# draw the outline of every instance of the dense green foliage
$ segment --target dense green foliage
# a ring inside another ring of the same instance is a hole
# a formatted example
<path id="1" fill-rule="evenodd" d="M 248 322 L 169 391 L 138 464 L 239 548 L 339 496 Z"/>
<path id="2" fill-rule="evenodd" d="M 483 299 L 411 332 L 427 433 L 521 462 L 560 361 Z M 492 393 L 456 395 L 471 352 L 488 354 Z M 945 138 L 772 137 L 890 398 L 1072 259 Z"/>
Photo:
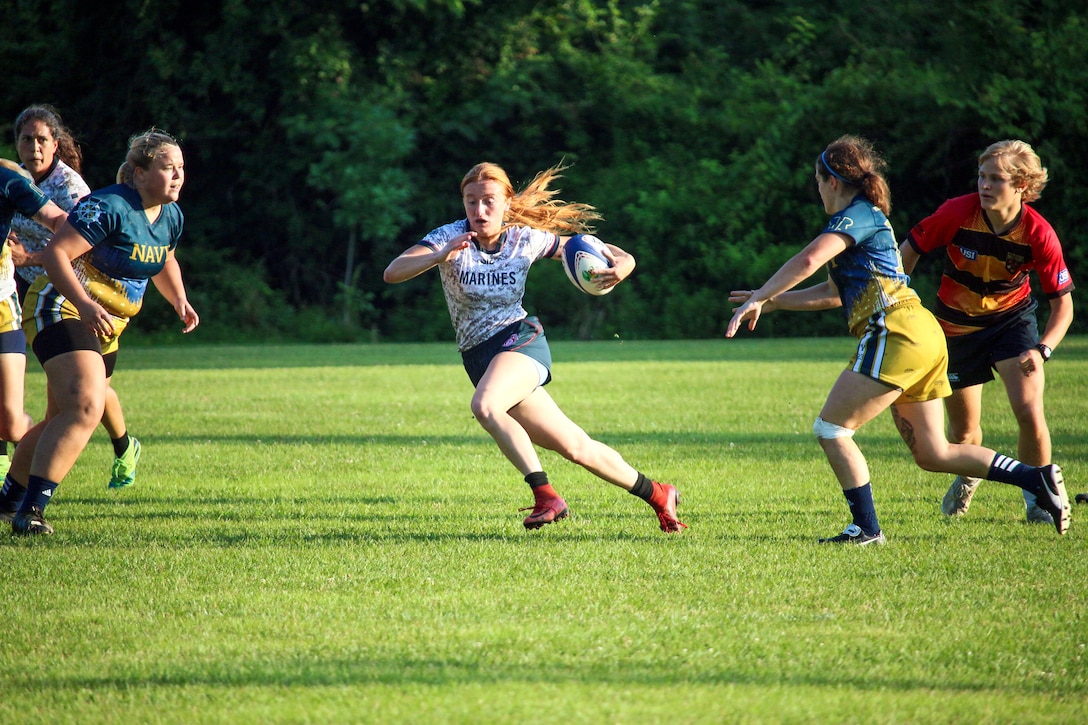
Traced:
<path id="1" fill-rule="evenodd" d="M 527 299 L 555 336 L 645 338 L 718 336 L 729 313 L 728 290 L 756 285 L 818 230 L 823 216 L 812 185 L 812 161 L 826 143 L 845 132 L 869 136 L 890 163 L 894 224 L 901 234 L 948 197 L 973 190 L 976 154 L 994 139 L 1020 137 L 1037 147 L 1054 180 L 1037 206 L 1062 235 L 1073 276 L 1088 268 L 1076 240 L 1088 214 L 1088 187 L 1076 169 L 1087 168 L 1088 16 L 1080 2 L 1010 0 L 885 3 L 814 0 L 506 0 L 350 0 L 184 3 L 179 0 L 110 2 L 11 0 L 0 55 L 5 85 L 0 114 L 11 120 L 29 102 L 50 102 L 60 109 L 83 144 L 91 187 L 109 183 L 130 134 L 155 124 L 181 137 L 190 173 L 182 201 L 188 232 L 181 255 L 203 327 L 200 338 L 389 339 L 446 340 L 452 338 L 435 274 L 391 288 L 380 280 L 386 263 L 429 229 L 459 217 L 458 181 L 480 159 L 501 162 L 518 185 L 561 159 L 571 164 L 562 185 L 564 197 L 595 204 L 605 216 L 599 234 L 635 253 L 640 266 L 628 284 L 606 299 L 586 299 L 564 282 L 559 264 L 535 271 Z M 759 334 L 808 334 L 842 330 L 839 314 L 770 317 Z M 146 333 L 177 328 L 165 307 L 154 300 L 138 324 Z M 936 268 L 922 264 L 917 286 L 931 300 Z"/>
<path id="2" fill-rule="evenodd" d="M 469 413 L 470 386 L 449 343 L 131 348 L 115 380 L 132 430 L 145 444 L 135 486 L 109 491 L 109 441 L 100 429 L 46 510 L 57 534 L 36 540 L 0 535 L 0 600 L 8 633 L 0 643 L 0 720 L 6 723 L 203 725 L 340 723 L 629 725 L 871 723 L 1088 723 L 1088 555 L 1088 506 L 1076 506 L 1068 534 L 1024 522 L 1023 499 L 1015 487 L 984 483 L 965 518 L 947 521 L 938 510 L 949 477 L 918 469 L 885 413 L 857 433 L 868 458 L 887 546 L 826 548 L 814 542 L 850 521 L 846 503 L 810 429 L 812 420 L 851 347 L 847 340 L 558 341 L 556 379 L 548 388 L 566 412 L 641 470 L 679 486 L 684 533 L 664 535 L 648 505 L 549 452 L 541 459 L 573 512 L 567 520 L 530 533 L 521 527 L 531 492 Z M 1047 369 L 1055 459 L 1065 467 L 1071 493 L 1087 491 L 1088 337 L 1072 337 Z M 1002 385 L 986 386 L 986 440 L 1008 451 L 1018 434 Z M 44 407 L 44 375 L 28 376 L 31 411 Z"/>

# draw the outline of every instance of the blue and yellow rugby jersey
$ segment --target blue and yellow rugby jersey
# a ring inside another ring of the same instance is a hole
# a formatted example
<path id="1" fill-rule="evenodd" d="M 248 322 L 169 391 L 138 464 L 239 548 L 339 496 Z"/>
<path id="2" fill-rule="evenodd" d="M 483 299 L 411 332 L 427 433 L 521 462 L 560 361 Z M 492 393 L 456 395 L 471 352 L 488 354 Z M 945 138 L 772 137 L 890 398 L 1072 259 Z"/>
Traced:
<path id="1" fill-rule="evenodd" d="M 823 232 L 845 234 L 855 242 L 828 264 L 830 277 L 838 289 L 851 334 L 861 337 L 871 316 L 904 303 L 920 303 L 920 298 L 909 286 L 910 278 L 904 271 L 902 260 L 890 222 L 880 209 L 859 194 L 848 206 L 831 217 Z"/>
<path id="2" fill-rule="evenodd" d="M 6 242 L 16 213 L 32 218 L 50 201 L 43 191 L 21 174 L 10 169 L 0 166 L 0 248 L 0 298 L 6 298 L 15 293 L 14 268 L 12 263 L 10 250 Z"/>
<path id="3" fill-rule="evenodd" d="M 28 217 L 34 217 L 48 201 L 46 195 L 26 177 L 19 173 L 8 168 L 0 166 L 0 231 L 1 235 L 0 239 L 6 246 L 6 240 L 15 214 L 20 213 Z"/>
<path id="4" fill-rule="evenodd" d="M 78 203 L 69 214 L 68 222 L 93 248 L 71 262 L 75 273 L 88 295 L 118 319 L 125 322 L 140 310 L 149 279 L 162 271 L 169 251 L 175 249 L 183 228 L 184 216 L 176 203 L 164 204 L 154 224 L 148 221 L 138 191 L 124 184 L 117 184 L 93 192 Z M 49 284 L 40 295 L 37 314 L 40 318 L 44 310 L 53 309 L 59 314 L 59 308 L 66 300 Z"/>

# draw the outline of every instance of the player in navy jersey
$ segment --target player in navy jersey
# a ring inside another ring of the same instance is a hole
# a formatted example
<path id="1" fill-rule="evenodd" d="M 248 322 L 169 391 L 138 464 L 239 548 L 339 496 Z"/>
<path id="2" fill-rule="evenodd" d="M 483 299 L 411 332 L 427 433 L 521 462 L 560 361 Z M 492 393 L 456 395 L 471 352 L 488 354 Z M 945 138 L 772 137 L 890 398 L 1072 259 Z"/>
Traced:
<path id="1" fill-rule="evenodd" d="M 21 326 L 21 312 L 14 279 L 14 270 L 8 245 L 4 241 L 0 255 L 0 440 L 17 442 L 23 437 L 31 422 L 24 409 L 24 383 L 26 338 Z M 29 174 L 11 161 L 0 159 L 0 240 L 7 240 L 14 216 L 19 213 L 53 230 L 59 229 L 67 218 L 65 211 L 52 202 L 32 181 Z M 4 458 L 7 463 L 5 442 Z"/>
<path id="2" fill-rule="evenodd" d="M 958 473 L 1016 485 L 1037 495 L 1040 503 L 1052 512 L 1058 533 L 1065 533 L 1069 520 L 1069 503 L 1059 466 L 1032 467 L 980 446 L 949 443 L 944 434 L 944 412 L 940 400 L 951 393 L 946 373 L 947 353 L 944 337 L 934 316 L 922 306 L 905 273 L 890 222 L 890 192 L 882 174 L 884 163 L 866 140 L 845 135 L 828 146 L 815 161 L 815 180 L 829 223 L 806 248 L 789 260 L 760 289 L 731 291 L 730 302 L 739 303 L 727 327 L 726 337 L 733 337 L 745 320 L 753 330 L 761 314 L 775 309 L 810 310 L 844 307 L 850 332 L 859 339 L 855 354 L 832 388 L 814 426 L 814 432 L 842 488 L 854 518 L 841 535 L 820 539 L 820 543 L 880 544 L 886 541 L 876 515 L 867 461 L 852 437 L 857 429 L 890 406 L 897 427 L 918 465 L 925 470 Z M 828 280 L 801 290 L 792 289 L 827 265 Z"/>
<path id="3" fill-rule="evenodd" d="M 994 369 L 1000 375 L 1019 427 L 1018 452 L 1020 459 L 1035 466 L 1051 463 L 1051 439 L 1044 412 L 1045 363 L 1064 338 L 1073 318 L 1072 281 L 1058 237 L 1052 227 L 1029 203 L 1037 200 L 1048 182 L 1048 172 L 1030 145 L 1020 140 L 1005 140 L 990 145 L 978 158 L 977 192 L 951 199 L 914 227 L 900 246 L 906 271 L 911 272 L 921 255 L 939 250 L 945 261 L 935 313 L 947 338 L 952 394 L 946 401 L 951 441 L 981 444 L 983 437 L 981 422 L 983 385 L 994 379 Z M 965 514 L 981 479 L 957 476 L 942 501 L 942 512 L 950 517 Z M 1029 272 L 1037 273 L 1042 294 L 1049 300 L 1050 315 L 1040 339 Z M 1027 521 L 1050 524 L 1052 518 L 1029 491 L 1024 491 Z"/>
<path id="4" fill-rule="evenodd" d="M 149 279 L 175 310 L 188 333 L 199 324 L 199 317 L 188 301 L 175 251 L 183 226 L 183 216 L 176 202 L 184 181 L 184 160 L 179 144 L 167 134 L 154 130 L 133 136 L 121 175 L 123 182 L 97 191 L 79 202 L 42 253 L 46 274 L 38 278 L 27 294 L 22 325 L 48 380 L 47 417 L 27 432 L 17 449 L 0 498 L 0 511 L 22 498 L 11 524 L 17 534 L 51 534 L 54 528 L 44 519 L 44 509 L 85 446 L 101 417 L 119 338 L 130 318 L 139 311 Z"/>
<path id="5" fill-rule="evenodd" d="M 401 283 L 437 266 L 465 368 L 476 389 L 470 405 L 474 416 L 528 483 L 534 495 L 534 505 L 522 525 L 532 530 L 568 516 L 567 504 L 554 489 L 542 467 L 535 445 L 552 450 L 605 480 L 645 500 L 656 512 L 661 530 L 671 534 L 687 527 L 676 516 L 679 494 L 674 486 L 655 482 L 629 465 L 615 450 L 591 438 L 562 412 L 543 387 L 552 379 L 550 351 L 540 321 L 528 315 L 522 304 L 529 266 L 542 259 L 559 259 L 569 235 L 590 231 L 589 223 L 599 218 L 591 206 L 554 200 L 555 191 L 548 188 L 562 169 L 555 166 L 541 173 L 523 190 L 516 194 L 505 171 L 493 163 L 480 163 L 464 176 L 460 187 L 466 218 L 437 228 L 392 261 L 384 273 L 385 282 Z M 630 275 L 635 265 L 634 257 L 613 245 L 606 245 L 612 268 L 598 272 L 597 281 L 602 288 L 611 288 Z"/>
<path id="6" fill-rule="evenodd" d="M 16 146 L 24 168 L 33 176 L 36 185 L 65 212 L 70 211 L 78 200 L 91 192 L 82 175 L 82 154 L 78 144 L 56 110 L 49 105 L 37 104 L 26 107 L 17 117 L 13 123 Z M 114 457 L 108 488 L 121 488 L 134 484 L 141 443 L 129 434 L 119 398 L 112 385 L 108 387 L 102 423 L 111 440 Z M 31 285 L 44 270 L 41 266 L 41 253 L 53 232 L 21 214 L 16 214 L 8 240 L 17 274 L 15 278 L 21 302 Z M 5 454 L 0 459 L 0 476 L 7 472 L 7 458 Z"/>

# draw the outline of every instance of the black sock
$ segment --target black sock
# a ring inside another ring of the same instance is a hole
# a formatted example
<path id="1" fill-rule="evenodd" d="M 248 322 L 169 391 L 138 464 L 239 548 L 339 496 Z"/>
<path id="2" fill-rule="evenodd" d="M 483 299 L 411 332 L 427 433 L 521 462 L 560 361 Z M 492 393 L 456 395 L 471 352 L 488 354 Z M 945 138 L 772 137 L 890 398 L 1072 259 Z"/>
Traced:
<path id="1" fill-rule="evenodd" d="M 867 483 L 865 486 L 843 491 L 848 502 L 853 518 L 853 523 L 860 527 L 866 535 L 877 535 L 881 530 L 878 522 L 872 495 L 871 483 Z"/>
<path id="2" fill-rule="evenodd" d="M 58 483 L 31 474 L 28 479 L 25 496 L 18 509 L 18 514 L 27 514 L 33 506 L 44 511 L 58 487 Z"/>
<path id="3" fill-rule="evenodd" d="M 634 486 L 630 489 L 630 493 L 648 502 L 649 502 L 654 492 L 653 481 L 640 472 Z"/>
<path id="4" fill-rule="evenodd" d="M 998 453 L 993 460 L 986 478 L 988 480 L 1014 485 L 1033 493 L 1037 491 L 1041 483 L 1041 479 L 1038 473 L 1039 469 Z"/>
<path id="5" fill-rule="evenodd" d="M 549 484 L 549 481 L 547 473 L 543 471 L 539 471 L 528 474 L 524 477 L 525 482 L 533 489 L 535 489 Z"/>
<path id="6" fill-rule="evenodd" d="M 0 489 L 0 510 L 14 511 L 17 510 L 27 491 L 26 486 L 17 482 L 10 474 L 6 476 Z"/>
<path id="7" fill-rule="evenodd" d="M 115 455 L 115 457 L 120 458 L 127 450 L 131 441 L 126 430 L 120 438 L 111 438 Z"/>

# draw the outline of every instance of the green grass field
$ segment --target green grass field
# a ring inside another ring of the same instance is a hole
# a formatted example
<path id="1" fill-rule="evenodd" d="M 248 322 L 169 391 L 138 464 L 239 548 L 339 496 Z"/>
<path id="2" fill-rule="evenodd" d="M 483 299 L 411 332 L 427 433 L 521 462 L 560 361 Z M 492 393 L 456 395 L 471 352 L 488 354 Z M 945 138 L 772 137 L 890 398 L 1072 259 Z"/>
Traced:
<path id="1" fill-rule="evenodd" d="M 818 547 L 816 537 L 838 533 L 849 520 L 845 502 L 811 433 L 811 423 L 853 343 L 840 340 L 554 343 L 555 379 L 548 389 L 572 418 L 647 474 L 679 486 L 686 533 L 666 537 L 647 505 L 547 452 L 542 459 L 573 517 L 531 533 L 520 524 L 531 494 L 467 410 L 471 389 L 452 345 L 125 348 L 115 380 L 133 433 L 145 444 L 136 486 L 107 491 L 112 452 L 100 429 L 47 511 L 57 535 L 34 539 L 0 537 L 5 635 L 0 646 L 0 718 L 83 723 L 409 722 L 434 723 L 1085 722 L 1088 718 L 1088 505 L 1076 508 L 1068 536 L 1026 522 L 1018 488 L 984 484 L 965 519 L 945 520 L 938 504 L 951 478 L 916 469 L 886 414 L 856 436 L 869 458 L 886 547 Z M 1088 490 L 1088 338 L 1068 339 L 1048 366 L 1048 419 L 1071 494 Z M 1014 453 L 1015 426 L 1000 384 L 987 385 L 987 444 Z M 30 411 L 42 413 L 44 378 L 34 365 L 27 381 Z"/>

